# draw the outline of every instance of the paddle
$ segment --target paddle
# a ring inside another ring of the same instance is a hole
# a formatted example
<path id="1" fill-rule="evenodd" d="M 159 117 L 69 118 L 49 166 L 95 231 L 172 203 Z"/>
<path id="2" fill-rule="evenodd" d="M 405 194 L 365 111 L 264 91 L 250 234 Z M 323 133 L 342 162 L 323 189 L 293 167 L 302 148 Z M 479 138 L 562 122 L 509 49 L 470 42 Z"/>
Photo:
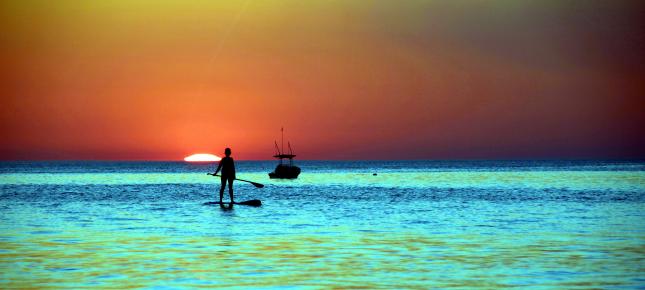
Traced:
<path id="1" fill-rule="evenodd" d="M 265 186 L 262 184 L 246 180 L 240 179 L 235 178 L 235 180 L 251 183 L 253 185 L 258 188 L 262 188 Z M 212 173 L 206 173 L 209 175 L 215 176 L 219 176 L 221 175 L 216 175 Z"/>

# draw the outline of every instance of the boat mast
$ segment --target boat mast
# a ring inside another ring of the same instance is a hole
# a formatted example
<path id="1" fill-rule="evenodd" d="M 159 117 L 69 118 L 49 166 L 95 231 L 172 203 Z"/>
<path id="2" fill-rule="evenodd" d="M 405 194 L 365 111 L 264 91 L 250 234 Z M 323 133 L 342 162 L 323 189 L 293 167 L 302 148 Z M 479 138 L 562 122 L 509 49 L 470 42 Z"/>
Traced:
<path id="1" fill-rule="evenodd" d="M 277 146 L 277 141 L 274 141 L 275 147 L 277 154 L 277 155 L 281 155 L 282 153 L 281 154 L 280 149 L 278 145 Z"/>
<path id="2" fill-rule="evenodd" d="M 283 135 L 284 129 L 285 128 L 281 127 L 281 139 L 282 137 L 281 142 L 282 152 L 284 152 L 284 137 Z"/>
<path id="3" fill-rule="evenodd" d="M 292 149 L 290 145 L 290 142 L 288 142 L 289 154 L 292 155 L 293 155 L 293 153 Z M 290 166 L 293 166 L 293 157 L 291 157 L 290 159 L 289 157 L 289 162 Z"/>

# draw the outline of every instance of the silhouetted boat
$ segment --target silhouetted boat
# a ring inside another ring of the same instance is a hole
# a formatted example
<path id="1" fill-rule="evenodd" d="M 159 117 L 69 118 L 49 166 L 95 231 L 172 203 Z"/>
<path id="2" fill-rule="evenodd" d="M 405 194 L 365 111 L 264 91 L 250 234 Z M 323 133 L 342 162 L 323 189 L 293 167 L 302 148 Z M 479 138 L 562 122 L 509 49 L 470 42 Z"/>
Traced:
<path id="1" fill-rule="evenodd" d="M 276 141 L 275 143 L 277 154 L 272 157 L 279 159 L 279 163 L 273 172 L 269 173 L 269 178 L 286 179 L 293 179 L 297 178 L 301 171 L 301 169 L 293 164 L 293 158 L 297 155 L 294 155 L 289 142 L 288 141 L 288 145 L 289 153 L 284 152 L 283 144 L 284 145 L 283 131 L 282 127 L 282 150 L 278 146 Z M 284 159 L 288 159 L 288 162 L 285 162 Z"/>

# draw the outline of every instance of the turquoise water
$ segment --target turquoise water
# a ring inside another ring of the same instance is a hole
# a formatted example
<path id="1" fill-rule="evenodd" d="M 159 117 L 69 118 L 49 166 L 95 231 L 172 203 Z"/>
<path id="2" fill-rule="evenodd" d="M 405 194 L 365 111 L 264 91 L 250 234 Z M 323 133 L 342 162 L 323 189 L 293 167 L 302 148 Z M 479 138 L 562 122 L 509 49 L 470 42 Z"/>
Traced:
<path id="1" fill-rule="evenodd" d="M 238 206 L 228 210 L 201 204 L 215 199 L 218 179 L 205 175 L 213 166 L 155 162 L 0 162 L 0 288 L 159 287 L 182 288 L 204 287 L 301 288 L 493 288 L 516 287 L 595 288 L 645 288 L 645 163 L 637 161 L 456 161 L 318 162 L 299 162 L 304 173 L 295 181 L 271 181 L 266 174 L 274 168 L 272 162 L 238 162 L 238 177 L 266 184 L 262 189 L 236 182 L 236 200 L 262 199 L 262 208 Z"/>

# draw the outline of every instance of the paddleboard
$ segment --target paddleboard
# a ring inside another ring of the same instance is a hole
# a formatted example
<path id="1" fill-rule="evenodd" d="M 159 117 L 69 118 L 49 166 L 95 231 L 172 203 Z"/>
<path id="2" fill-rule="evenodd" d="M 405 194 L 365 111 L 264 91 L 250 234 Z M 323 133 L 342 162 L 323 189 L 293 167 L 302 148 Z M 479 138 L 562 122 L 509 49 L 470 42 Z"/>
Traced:
<path id="1" fill-rule="evenodd" d="M 261 201 L 259 200 L 247 200 L 249 201 L 237 202 L 232 203 L 235 205 L 241 205 L 254 206 L 256 207 L 261 206 Z M 221 205 L 221 204 L 225 205 L 229 205 L 231 203 L 227 202 L 222 202 L 224 203 L 216 202 L 207 202 L 202 205 Z"/>

